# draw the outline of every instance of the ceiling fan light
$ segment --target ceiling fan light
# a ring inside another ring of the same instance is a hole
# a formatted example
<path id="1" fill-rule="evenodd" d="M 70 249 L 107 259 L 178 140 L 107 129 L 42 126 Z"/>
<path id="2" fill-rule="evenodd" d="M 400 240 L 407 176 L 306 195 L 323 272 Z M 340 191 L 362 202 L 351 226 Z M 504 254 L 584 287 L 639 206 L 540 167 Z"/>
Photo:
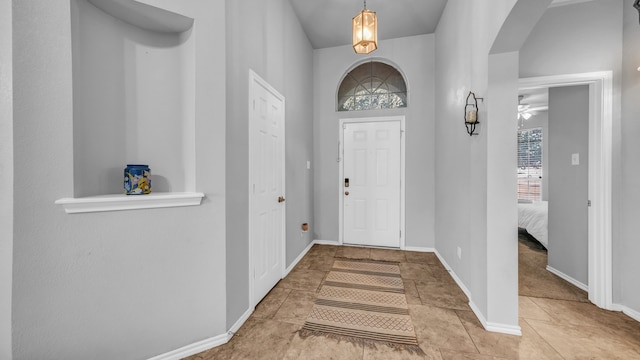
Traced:
<path id="1" fill-rule="evenodd" d="M 357 15 L 352 20 L 352 33 L 353 39 L 352 43 L 355 52 L 361 54 L 367 54 L 377 49 L 377 17 L 376 13 L 367 9 L 365 4 L 365 8 Z"/>

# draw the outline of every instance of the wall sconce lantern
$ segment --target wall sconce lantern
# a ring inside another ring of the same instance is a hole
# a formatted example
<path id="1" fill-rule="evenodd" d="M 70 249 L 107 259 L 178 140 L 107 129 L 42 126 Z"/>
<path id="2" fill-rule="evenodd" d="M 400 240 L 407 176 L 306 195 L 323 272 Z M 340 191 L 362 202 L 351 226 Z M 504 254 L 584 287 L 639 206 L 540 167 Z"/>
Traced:
<path id="1" fill-rule="evenodd" d="M 365 0 L 363 9 L 359 14 L 352 18 L 352 42 L 354 51 L 359 54 L 367 54 L 377 49 L 377 17 L 376 12 L 366 9 L 366 0 Z"/>
<path id="2" fill-rule="evenodd" d="M 470 91 L 468 95 L 466 100 L 465 111 L 465 125 L 467 132 L 470 136 L 477 135 L 479 134 L 475 133 L 476 125 L 479 123 L 478 118 L 478 100 L 483 101 L 483 98 L 478 98 L 474 93 Z"/>

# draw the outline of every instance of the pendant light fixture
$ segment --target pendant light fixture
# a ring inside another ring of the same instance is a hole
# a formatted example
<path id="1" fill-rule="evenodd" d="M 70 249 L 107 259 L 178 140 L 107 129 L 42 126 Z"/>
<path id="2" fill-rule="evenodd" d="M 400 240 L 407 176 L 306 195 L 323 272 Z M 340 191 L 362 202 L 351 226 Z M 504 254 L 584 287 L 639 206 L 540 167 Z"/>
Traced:
<path id="1" fill-rule="evenodd" d="M 364 7 L 362 11 L 352 19 L 352 33 L 353 39 L 352 43 L 355 52 L 359 54 L 367 54 L 377 49 L 377 17 L 376 12 L 366 9 L 366 0 L 364 0 Z"/>

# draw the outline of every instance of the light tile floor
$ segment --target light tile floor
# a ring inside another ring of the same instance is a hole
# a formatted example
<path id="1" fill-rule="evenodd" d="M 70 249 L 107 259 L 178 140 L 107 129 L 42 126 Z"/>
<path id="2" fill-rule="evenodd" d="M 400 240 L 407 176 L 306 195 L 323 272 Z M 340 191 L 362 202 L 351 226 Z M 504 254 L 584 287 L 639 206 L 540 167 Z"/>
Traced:
<path id="1" fill-rule="evenodd" d="M 486 332 L 469 307 L 466 297 L 434 254 L 354 247 L 341 247 L 315 244 L 293 271 L 274 288 L 257 307 L 255 311 L 234 337 L 225 345 L 191 356 L 187 360 L 240 359 L 382 359 L 537 359 L 640 359 L 640 324 L 622 313 L 604 311 L 589 303 L 527 296 L 520 296 L 519 311 L 523 337 Z M 399 261 L 410 311 L 420 346 L 426 352 L 423 357 L 400 351 L 395 351 L 385 346 L 367 347 L 320 337 L 301 338 L 296 333 L 301 327 L 315 300 L 315 294 L 335 257 Z"/>

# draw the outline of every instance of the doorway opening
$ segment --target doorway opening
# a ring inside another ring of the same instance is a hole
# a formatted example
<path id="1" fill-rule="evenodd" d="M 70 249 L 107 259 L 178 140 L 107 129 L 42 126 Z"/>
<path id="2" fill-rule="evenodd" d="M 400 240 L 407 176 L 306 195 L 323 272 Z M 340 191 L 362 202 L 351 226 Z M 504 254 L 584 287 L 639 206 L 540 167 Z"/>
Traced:
<path id="1" fill-rule="evenodd" d="M 602 308 L 613 310 L 612 289 L 612 241 L 611 237 L 612 215 L 612 149 L 613 98 L 612 75 L 610 71 L 588 73 L 526 78 L 520 79 L 519 86 L 520 91 L 527 90 L 584 85 L 588 85 L 589 89 L 588 162 L 588 205 L 588 220 L 588 285 L 587 289 L 589 301 Z"/>

